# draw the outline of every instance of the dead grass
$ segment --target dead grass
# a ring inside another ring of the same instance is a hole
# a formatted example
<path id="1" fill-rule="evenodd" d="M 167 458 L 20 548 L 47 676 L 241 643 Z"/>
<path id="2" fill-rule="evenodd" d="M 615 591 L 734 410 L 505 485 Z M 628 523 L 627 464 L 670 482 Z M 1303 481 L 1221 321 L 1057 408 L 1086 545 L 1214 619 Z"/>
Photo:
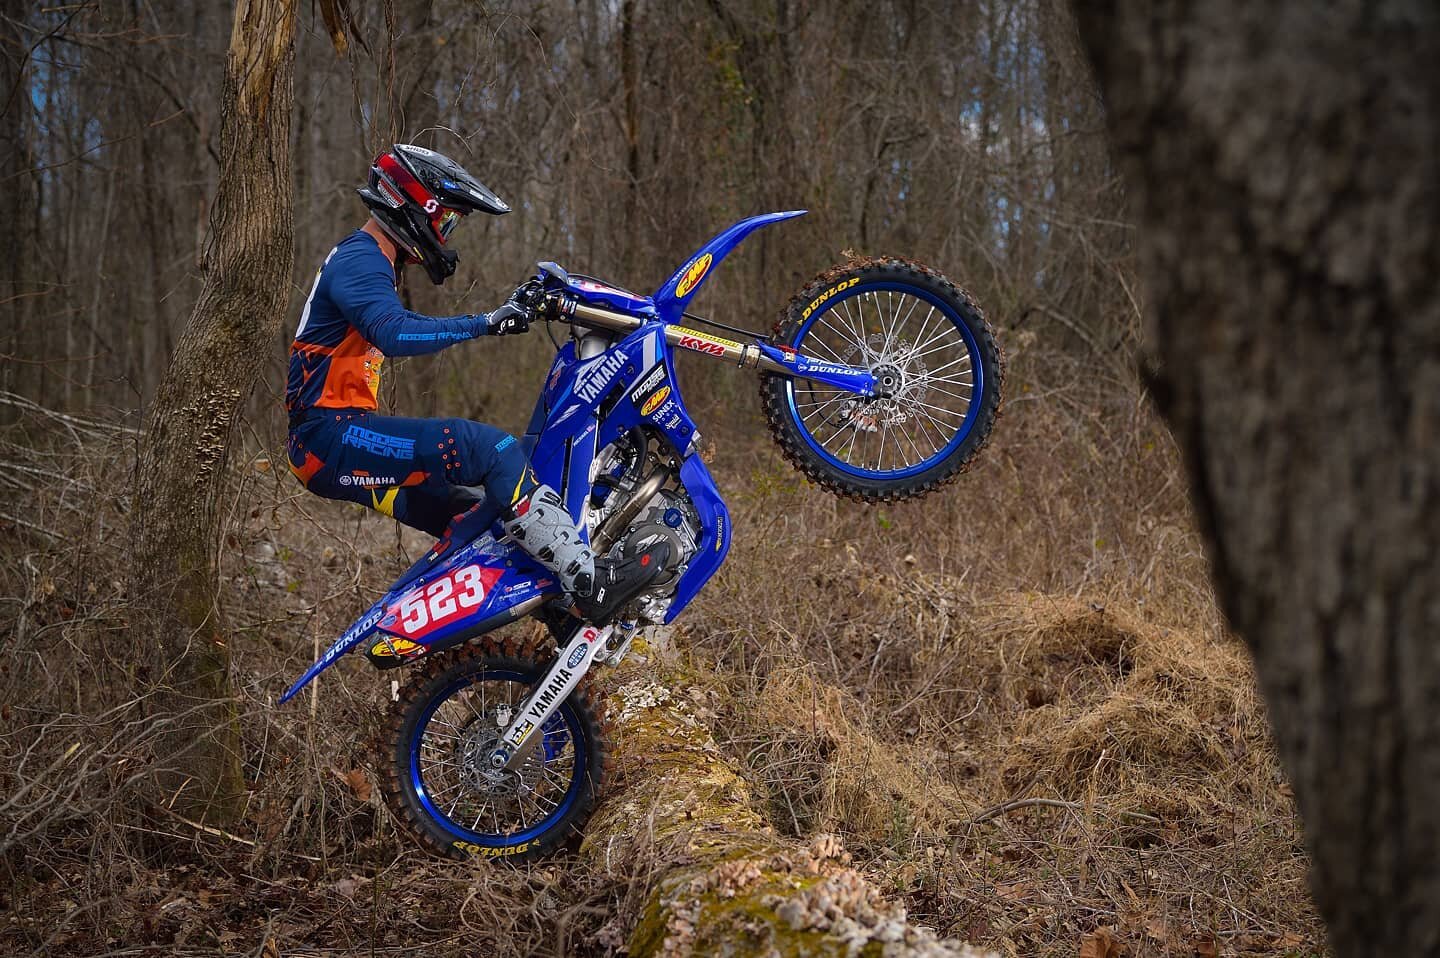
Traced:
<path id="1" fill-rule="evenodd" d="M 1075 955 L 1084 936 L 1108 927 L 1131 955 L 1286 955 L 1324 953 L 1308 898 L 1299 823 L 1274 757 L 1244 650 L 1225 635 L 1210 594 L 1169 439 L 1139 399 L 1032 339 L 1010 345 L 1010 403 L 986 459 L 959 484 L 920 503 L 866 509 L 808 489 L 761 434 L 758 410 L 697 405 L 696 418 L 717 441 L 715 470 L 735 520 L 731 560 L 686 616 L 676 644 L 716 676 L 704 699 L 724 748 L 742 763 L 774 826 L 799 836 L 838 832 L 863 867 L 938 931 L 1016 955 Z M 72 434 L 29 418 L 0 436 L 8 459 L 45 471 L 8 508 L 35 529 L 13 524 L 0 563 L 0 628 L 13 638 L 0 672 L 0 954 L 221 954 L 261 951 L 269 940 L 289 954 L 374 953 L 607 954 L 626 934 L 607 920 L 633 910 L 650 873 L 643 851 L 605 873 L 587 873 L 565 858 L 529 870 L 474 869 L 427 860 L 396 832 L 375 795 L 370 743 L 390 685 L 357 660 L 341 664 L 292 706 L 273 708 L 277 695 L 426 542 L 373 515 L 306 496 L 283 471 L 277 443 L 251 432 L 235 459 L 221 592 L 231 635 L 250 798 L 244 820 L 218 833 L 177 819 L 137 790 L 147 729 L 126 689 L 151 663 L 131 659 L 125 639 L 123 506 L 113 478 L 131 453 L 124 433 Z"/>

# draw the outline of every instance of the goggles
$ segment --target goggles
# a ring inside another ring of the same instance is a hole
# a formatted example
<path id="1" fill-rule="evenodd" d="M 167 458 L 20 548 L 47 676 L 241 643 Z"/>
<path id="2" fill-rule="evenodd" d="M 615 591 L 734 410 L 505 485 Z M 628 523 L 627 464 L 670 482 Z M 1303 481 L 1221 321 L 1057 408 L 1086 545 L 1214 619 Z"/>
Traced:
<path id="1" fill-rule="evenodd" d="M 441 215 L 437 224 L 437 229 L 442 241 L 447 241 L 454 228 L 461 218 L 461 214 L 454 210 L 446 209 Z"/>

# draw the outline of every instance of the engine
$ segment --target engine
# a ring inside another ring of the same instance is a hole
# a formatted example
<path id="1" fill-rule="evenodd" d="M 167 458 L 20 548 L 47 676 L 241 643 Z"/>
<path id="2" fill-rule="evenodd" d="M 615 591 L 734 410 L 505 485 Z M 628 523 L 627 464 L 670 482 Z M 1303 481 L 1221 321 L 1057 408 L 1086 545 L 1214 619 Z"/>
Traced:
<path id="1" fill-rule="evenodd" d="M 660 540 L 669 543 L 670 558 L 653 588 L 639 601 L 642 616 L 657 621 L 662 619 L 679 579 L 699 546 L 701 527 L 696 510 L 677 477 L 673 462 L 667 462 L 640 443 L 628 438 L 607 448 L 597 459 L 595 482 L 587 518 L 594 546 L 600 551 L 630 557 Z"/>
<path id="2" fill-rule="evenodd" d="M 656 581 L 656 587 L 666 594 L 674 591 L 674 586 L 690 559 L 698 549 L 699 525 L 692 503 L 681 489 L 662 489 L 646 503 L 622 539 L 623 554 L 628 557 L 659 541 L 670 543 L 670 557 L 665 573 Z"/>

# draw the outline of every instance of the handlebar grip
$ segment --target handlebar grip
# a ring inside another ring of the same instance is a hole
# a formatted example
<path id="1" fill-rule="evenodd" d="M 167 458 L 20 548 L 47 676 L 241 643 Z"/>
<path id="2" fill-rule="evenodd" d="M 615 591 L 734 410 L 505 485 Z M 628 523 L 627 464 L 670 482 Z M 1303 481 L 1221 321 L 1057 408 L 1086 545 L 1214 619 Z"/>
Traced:
<path id="1" fill-rule="evenodd" d="M 557 290 L 542 294 L 541 307 L 546 318 L 570 323 L 574 315 L 576 304 L 575 298 Z"/>

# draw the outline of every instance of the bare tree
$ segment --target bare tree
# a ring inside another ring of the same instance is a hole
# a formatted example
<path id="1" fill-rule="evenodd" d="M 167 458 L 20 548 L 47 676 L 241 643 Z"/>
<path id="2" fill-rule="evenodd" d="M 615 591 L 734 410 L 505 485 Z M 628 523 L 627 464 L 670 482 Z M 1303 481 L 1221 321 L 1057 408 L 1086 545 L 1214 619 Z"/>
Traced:
<path id="1" fill-rule="evenodd" d="M 207 278 L 151 409 L 140 450 L 139 481 L 134 500 L 132 590 L 144 612 L 134 624 L 161 677 L 156 703 L 172 724 L 161 748 L 161 786 L 185 808 L 220 821 L 232 816 L 243 790 L 238 722 L 229 690 L 229 654 L 215 605 L 219 532 L 217 508 L 233 421 L 258 376 L 257 356 L 266 351 L 284 312 L 293 257 L 292 193 L 289 138 L 297 3 L 293 0 L 239 0 L 235 8 L 221 109 L 221 170 L 203 262 Z"/>
<path id="2" fill-rule="evenodd" d="M 1281 753 L 1306 823 L 1316 901 L 1338 954 L 1440 954 L 1440 658 L 1435 640 L 1440 607 L 1440 299 L 1434 275 L 1440 236 L 1439 88 L 1432 72 L 1440 48 L 1440 10 L 1431 4 L 1162 2 L 1076 4 L 1084 40 L 1094 63 L 1139 224 L 1157 370 L 1153 390 L 1188 458 L 1192 497 L 1208 540 L 1215 584 L 1230 621 L 1251 647 Z"/>

